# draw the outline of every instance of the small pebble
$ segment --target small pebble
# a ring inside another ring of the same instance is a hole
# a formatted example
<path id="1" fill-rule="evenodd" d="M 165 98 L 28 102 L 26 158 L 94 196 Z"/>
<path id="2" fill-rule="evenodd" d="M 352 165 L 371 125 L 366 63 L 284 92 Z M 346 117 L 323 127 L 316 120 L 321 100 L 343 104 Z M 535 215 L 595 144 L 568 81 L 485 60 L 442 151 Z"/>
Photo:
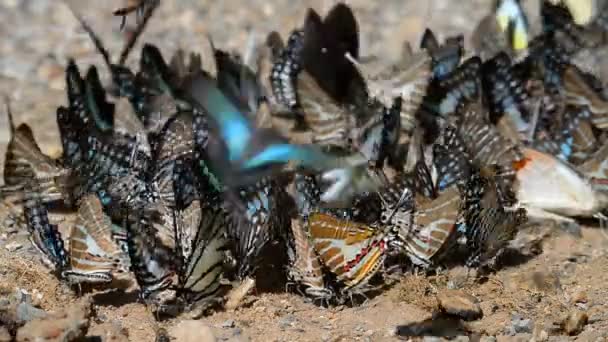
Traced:
<path id="1" fill-rule="evenodd" d="M 563 324 L 563 328 L 565 332 L 569 335 L 576 335 L 580 333 L 588 322 L 588 317 L 586 313 L 576 310 L 571 312 L 569 316 L 564 320 Z"/>
<path id="2" fill-rule="evenodd" d="M 229 319 L 225 321 L 224 321 L 221 326 L 223 328 L 231 328 L 235 327 L 235 320 L 233 319 Z"/>
<path id="3" fill-rule="evenodd" d="M 288 314 L 283 317 L 279 319 L 279 325 L 283 328 L 287 328 L 293 326 L 295 321 L 297 320 L 295 316 L 291 314 Z"/>

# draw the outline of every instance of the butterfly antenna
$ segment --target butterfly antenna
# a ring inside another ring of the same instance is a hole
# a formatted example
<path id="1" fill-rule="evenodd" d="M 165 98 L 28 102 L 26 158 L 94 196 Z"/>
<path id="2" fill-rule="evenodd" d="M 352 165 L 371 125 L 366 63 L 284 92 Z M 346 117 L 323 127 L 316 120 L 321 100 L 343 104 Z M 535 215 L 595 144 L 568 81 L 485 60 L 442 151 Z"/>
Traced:
<path id="1" fill-rule="evenodd" d="M 9 125 L 9 129 L 11 134 L 11 138 L 15 133 L 15 128 L 12 111 L 10 103 L 10 98 L 8 95 L 4 95 L 5 109 L 6 107 L 7 116 Z"/>
<path id="2" fill-rule="evenodd" d="M 109 53 L 98 36 L 93 30 L 92 28 L 74 7 L 66 0 L 63 1 L 69 9 L 85 31 L 95 46 L 97 50 L 102 56 L 106 64 L 111 72 L 112 66 L 111 59 Z"/>
<path id="3" fill-rule="evenodd" d="M 142 20 L 137 26 L 135 30 L 131 35 L 124 48 L 120 55 L 118 62 L 119 65 L 124 65 L 129 54 L 135 45 L 139 37 L 143 32 L 148 22 L 154 13 L 157 8 L 159 7 L 160 1 L 151 1 L 150 6 L 143 6 L 140 10 L 144 11 L 142 16 Z"/>

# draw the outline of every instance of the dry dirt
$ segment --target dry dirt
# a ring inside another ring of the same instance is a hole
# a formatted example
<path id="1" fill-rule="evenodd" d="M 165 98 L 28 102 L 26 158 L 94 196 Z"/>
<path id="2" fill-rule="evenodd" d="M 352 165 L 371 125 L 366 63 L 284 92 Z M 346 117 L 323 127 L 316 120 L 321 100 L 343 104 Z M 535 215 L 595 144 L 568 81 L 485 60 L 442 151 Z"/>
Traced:
<path id="1" fill-rule="evenodd" d="M 509 341 L 547 340 L 552 341 L 608 341 L 608 235 L 598 228 L 583 228 L 578 236 L 557 227 L 528 228 L 517 237 L 525 253 L 507 255 L 505 266 L 496 273 L 477 281 L 467 277 L 463 270 L 454 269 L 438 276 L 406 275 L 398 283 L 360 306 L 324 309 L 295 294 L 255 292 L 246 299 L 245 306 L 232 312 L 218 312 L 202 319 L 212 330 L 218 340 L 243 341 L 345 341 L 437 340 L 431 336 L 458 336 L 457 340 Z M 68 57 L 74 57 L 81 66 L 102 62 L 66 7 L 58 0 L 0 0 L 0 93 L 10 96 L 17 122 L 29 122 L 44 152 L 55 154 L 60 150 L 54 118 L 55 107 L 65 103 L 63 69 Z M 69 308 L 80 301 L 81 293 L 92 298 L 94 311 L 88 336 L 100 336 L 103 341 L 118 340 L 116 336 L 127 336 L 130 341 L 153 341 L 159 328 L 170 329 L 185 317 L 159 322 L 138 300 L 135 290 L 96 292 L 72 290 L 59 283 L 40 262 L 24 231 L 15 230 L 2 223 L 0 227 L 0 296 L 21 289 L 33 295 L 36 305 L 47 311 Z M 323 11 L 331 6 L 332 1 L 253 0 L 189 1 L 164 1 L 142 41 L 157 43 L 168 56 L 177 46 L 195 50 L 205 33 L 210 34 L 218 47 L 240 50 L 250 28 L 255 28 L 261 40 L 268 30 L 278 30 L 284 36 L 293 27 L 301 23 L 307 6 Z M 424 27 L 428 26 L 444 35 L 456 32 L 469 33 L 491 5 L 489 1 L 406 1 L 388 0 L 373 2 L 361 0 L 349 2 L 361 22 L 363 54 L 375 54 L 390 58 L 399 52 L 403 40 L 418 42 Z M 436 294 L 447 287 L 458 287 L 478 299 L 484 315 L 480 320 L 466 323 L 441 319 L 430 321 L 436 305 Z M 109 14 L 121 1 L 79 1 L 78 6 L 99 33 L 110 51 L 117 52 L 125 38 L 119 30 L 120 22 Z M 588 322 L 577 336 L 566 336 L 560 326 L 566 315 L 580 311 L 587 313 Z M 8 135 L 5 114 L 0 112 L 0 152 L 3 157 Z M 526 6 L 533 9 L 537 1 L 526 1 Z M 517 324 L 517 335 L 511 326 Z"/>

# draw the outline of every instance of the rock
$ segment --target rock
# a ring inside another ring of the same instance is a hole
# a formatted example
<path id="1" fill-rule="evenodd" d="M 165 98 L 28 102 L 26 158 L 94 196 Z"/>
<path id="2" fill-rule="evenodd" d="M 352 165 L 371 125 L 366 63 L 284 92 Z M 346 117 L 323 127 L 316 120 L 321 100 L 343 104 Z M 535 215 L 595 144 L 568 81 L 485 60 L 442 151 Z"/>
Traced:
<path id="1" fill-rule="evenodd" d="M 512 323 L 516 333 L 531 333 L 533 329 L 533 324 L 531 320 L 532 319 L 523 319 Z"/>
<path id="2" fill-rule="evenodd" d="M 284 329 L 285 328 L 292 327 L 297 319 L 294 315 L 290 314 L 288 314 L 283 317 L 279 319 L 279 326 Z"/>
<path id="3" fill-rule="evenodd" d="M 39 341 L 57 342 L 62 341 L 73 341 L 84 337 L 88 331 L 89 323 L 89 318 L 91 314 L 91 303 L 89 299 L 85 299 L 75 305 L 71 305 L 66 309 L 49 314 L 46 318 L 31 320 L 18 330 L 16 341 L 20 342 Z"/>
<path id="4" fill-rule="evenodd" d="M 563 321 L 562 326 L 565 332 L 569 335 L 576 335 L 580 333 L 588 322 L 588 317 L 586 313 L 576 310 L 569 314 L 567 318 Z"/>
<path id="5" fill-rule="evenodd" d="M 35 319 L 42 319 L 46 317 L 47 313 L 43 310 L 36 308 L 30 304 L 26 302 L 21 302 L 17 307 L 16 312 L 16 316 L 18 321 L 23 323 L 31 321 Z"/>
<path id="6" fill-rule="evenodd" d="M 169 330 L 169 334 L 172 338 L 172 341 L 179 342 L 215 342 L 216 338 L 213 333 L 211 328 L 203 322 L 196 320 L 185 320 L 180 322 Z"/>
<path id="7" fill-rule="evenodd" d="M 492 336 L 483 336 L 482 338 L 481 336 L 480 342 L 495 342 L 497 341 L 496 337 Z"/>
<path id="8" fill-rule="evenodd" d="M 223 328 L 231 328 L 235 327 L 236 324 L 234 319 L 229 319 L 225 321 L 224 321 L 221 326 Z"/>
<path id="9" fill-rule="evenodd" d="M 8 330 L 4 327 L 0 327 L 0 342 L 9 342 L 11 341 L 11 337 Z"/>
<path id="10" fill-rule="evenodd" d="M 460 290 L 448 290 L 441 291 L 437 297 L 439 308 L 442 311 L 448 314 L 457 316 L 467 321 L 476 320 L 483 317 L 483 313 L 479 304 L 479 301 L 475 297 Z"/>

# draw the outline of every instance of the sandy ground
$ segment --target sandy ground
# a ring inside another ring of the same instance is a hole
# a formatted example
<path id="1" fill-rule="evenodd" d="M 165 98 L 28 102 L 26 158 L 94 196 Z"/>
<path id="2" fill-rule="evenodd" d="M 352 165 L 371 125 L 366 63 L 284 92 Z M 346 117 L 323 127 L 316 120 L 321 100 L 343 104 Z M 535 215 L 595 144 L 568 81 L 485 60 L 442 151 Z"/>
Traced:
<path id="1" fill-rule="evenodd" d="M 538 341 L 608 341 L 608 238 L 601 229 L 584 227 L 578 236 L 550 226 L 531 228 L 521 232 L 518 238 L 524 252 L 505 258 L 506 265 L 496 273 L 477 281 L 466 277 L 462 270 L 454 269 L 437 276 L 407 275 L 390 288 L 360 306 L 354 307 L 321 308 L 294 294 L 257 291 L 246 299 L 246 306 L 232 312 L 218 312 L 202 320 L 219 340 L 240 341 L 351 341 L 436 340 L 442 337 L 455 337 L 460 341 L 528 341 L 534 338 Z M 29 122 L 44 152 L 55 154 L 60 150 L 55 123 L 55 107 L 65 103 L 63 71 L 67 58 L 74 57 L 81 66 L 102 62 L 62 1 L 40 0 L 0 0 L 0 93 L 10 96 L 17 123 Z M 24 231 L 16 230 L 2 223 L 0 227 L 0 298 L 19 289 L 33 295 L 36 306 L 48 311 L 60 310 L 79 302 L 81 295 L 91 297 L 93 310 L 88 336 L 100 336 L 103 341 L 119 340 L 117 336 L 133 341 L 153 341 L 160 328 L 170 329 L 186 317 L 160 322 L 139 302 L 134 290 L 100 292 L 74 291 L 59 283 L 40 262 Z M 164 1 L 142 41 L 157 43 L 167 56 L 178 47 L 196 49 L 204 34 L 210 34 L 219 48 L 240 50 L 250 28 L 255 28 L 261 40 L 269 30 L 278 30 L 284 36 L 295 26 L 301 24 L 307 6 L 322 11 L 330 7 L 333 1 L 200 1 Z M 444 35 L 462 32 L 468 35 L 490 6 L 490 1 L 403 1 L 389 0 L 372 2 L 360 0 L 350 2 L 360 22 L 363 53 L 379 55 L 389 59 L 397 55 L 404 39 L 417 44 L 426 25 Z M 436 306 L 436 295 L 448 287 L 461 289 L 477 298 L 484 314 L 481 320 L 468 323 L 440 320 L 429 323 Z M 117 52 L 125 38 L 119 30 L 120 21 L 109 14 L 121 1 L 80 1 L 78 6 L 104 41 L 110 51 Z M 566 336 L 560 324 L 568 315 L 582 311 L 589 317 L 578 336 Z M 0 152 L 3 157 L 8 135 L 6 117 L 3 113 L 0 117 Z M 526 1 L 526 7 L 534 8 L 537 1 Z"/>

